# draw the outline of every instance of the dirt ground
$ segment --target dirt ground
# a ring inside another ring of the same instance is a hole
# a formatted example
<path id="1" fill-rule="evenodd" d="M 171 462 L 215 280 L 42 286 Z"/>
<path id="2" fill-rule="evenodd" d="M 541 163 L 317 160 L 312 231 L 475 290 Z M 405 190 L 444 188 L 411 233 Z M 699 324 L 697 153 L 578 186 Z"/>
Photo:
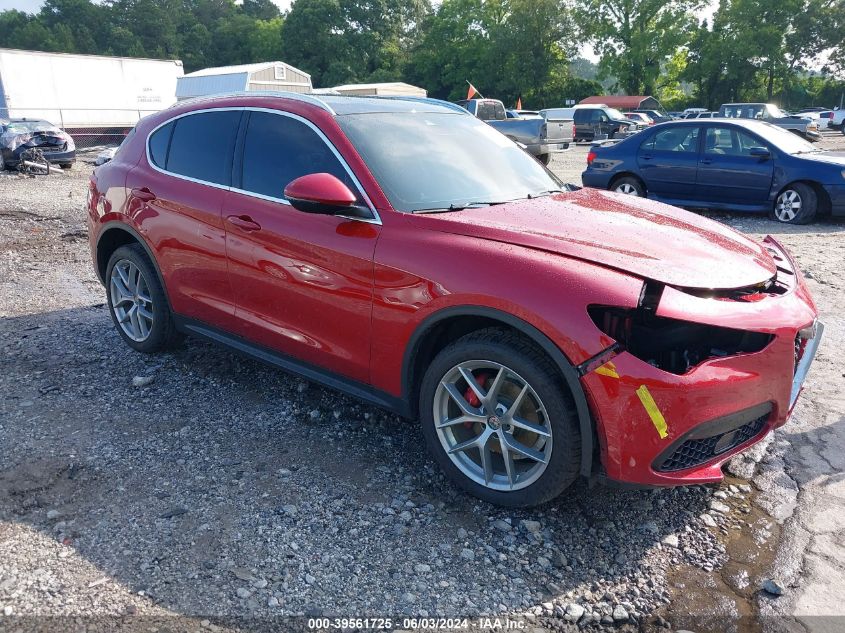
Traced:
<path id="1" fill-rule="evenodd" d="M 792 252 L 808 280 L 827 331 L 794 417 L 751 457 L 732 461 L 730 478 L 720 486 L 631 492 L 579 485 L 546 508 L 508 513 L 464 496 L 449 485 L 427 457 L 415 424 L 206 344 L 190 340 L 178 351 L 148 358 L 122 346 L 104 307 L 104 292 L 92 272 L 82 212 L 89 166 L 81 163 L 68 174 L 32 179 L 0 174 L 0 582 L 0 630 L 41 626 L 114 629 L 139 625 L 160 630 L 246 629 L 306 623 L 309 617 L 509 616 L 529 629 L 639 629 L 845 631 L 845 372 L 839 356 L 845 347 L 845 221 L 825 219 L 806 227 L 789 227 L 752 215 L 714 214 L 709 216 L 759 239 L 771 233 Z M 587 148 L 580 147 L 554 158 L 551 167 L 567 181 L 579 183 Z M 828 134 L 822 143 L 826 149 L 845 149 L 845 136 Z M 398 621 L 397 629 L 420 623 Z"/>

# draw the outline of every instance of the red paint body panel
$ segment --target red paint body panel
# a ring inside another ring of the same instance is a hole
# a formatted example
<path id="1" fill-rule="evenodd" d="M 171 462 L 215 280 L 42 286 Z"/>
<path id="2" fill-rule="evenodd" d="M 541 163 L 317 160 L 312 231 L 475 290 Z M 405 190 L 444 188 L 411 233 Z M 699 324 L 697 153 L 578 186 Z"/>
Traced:
<path id="1" fill-rule="evenodd" d="M 370 326 L 373 285 L 373 253 L 381 227 L 338 217 L 300 212 L 290 206 L 229 191 L 224 204 L 224 215 L 245 214 L 262 227 L 260 231 L 244 231 L 227 222 L 226 248 L 229 262 L 229 274 L 236 304 L 236 332 L 250 340 L 316 365 L 327 367 L 349 378 L 364 382 L 369 382 Z"/>
<path id="2" fill-rule="evenodd" d="M 111 163 L 98 168 L 92 178 L 89 211 L 90 242 L 95 261 L 102 232 L 116 221 L 138 234 L 156 261 L 173 309 L 178 313 L 399 398 L 406 397 L 409 385 L 403 383 L 408 347 L 424 324 L 447 309 L 488 308 L 510 316 L 539 330 L 574 368 L 607 351 L 616 342 L 596 327 L 586 309 L 591 305 L 637 308 L 646 279 L 665 283 L 657 311 L 658 316 L 772 334 L 773 340 L 760 352 L 708 360 L 682 376 L 667 373 L 623 351 L 612 359 L 618 377 L 595 372 L 597 363 L 590 364 L 580 380 L 600 445 L 602 469 L 610 479 L 643 484 L 669 485 L 718 481 L 721 463 L 743 445 L 704 465 L 675 473 L 656 473 L 651 464 L 676 439 L 701 424 L 762 403 L 773 405 L 767 430 L 783 424 L 788 417 L 796 332 L 814 321 L 816 309 L 796 266 L 774 240 L 761 246 L 725 226 L 660 203 L 588 189 L 549 197 L 441 214 L 410 215 L 394 211 L 372 175 L 329 111 L 297 99 L 239 96 L 182 104 L 143 120 Z M 336 216 L 303 213 L 281 202 L 173 177 L 149 166 L 145 152 L 146 137 L 157 125 L 183 113 L 213 107 L 248 107 L 280 110 L 302 116 L 319 128 L 350 167 L 380 217 L 369 223 Z M 750 301 L 703 298 L 684 289 L 739 289 L 771 280 L 775 275 L 786 290 Z M 662 439 L 636 392 L 645 384 L 668 425 Z M 154 199 L 142 201 L 132 190 L 147 189 Z"/>

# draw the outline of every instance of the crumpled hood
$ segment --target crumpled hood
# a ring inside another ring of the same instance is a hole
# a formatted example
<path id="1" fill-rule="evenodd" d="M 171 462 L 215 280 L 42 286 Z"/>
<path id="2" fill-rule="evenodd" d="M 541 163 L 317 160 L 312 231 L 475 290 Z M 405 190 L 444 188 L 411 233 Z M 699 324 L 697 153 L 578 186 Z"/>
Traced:
<path id="1" fill-rule="evenodd" d="M 705 289 L 726 289 L 752 286 L 772 278 L 776 271 L 775 263 L 762 246 L 730 228 L 690 212 L 650 200 L 588 188 L 574 192 L 498 205 L 437 214 L 420 214 L 410 216 L 412 222 L 421 228 L 469 236 L 538 249 L 592 262 L 678 287 Z"/>

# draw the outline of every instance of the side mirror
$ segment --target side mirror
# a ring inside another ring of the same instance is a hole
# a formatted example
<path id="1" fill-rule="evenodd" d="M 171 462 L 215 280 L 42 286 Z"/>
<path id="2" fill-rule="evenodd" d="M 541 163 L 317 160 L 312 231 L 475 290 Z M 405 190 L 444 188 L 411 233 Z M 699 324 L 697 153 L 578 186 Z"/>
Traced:
<path id="1" fill-rule="evenodd" d="M 284 195 L 294 208 L 303 212 L 332 215 L 347 212 L 355 206 L 356 200 L 355 196 L 346 185 L 333 175 L 326 173 L 312 173 L 293 180 L 284 188 Z"/>
<path id="2" fill-rule="evenodd" d="M 753 147 L 749 149 L 750 156 L 755 157 L 762 159 L 770 158 L 771 154 L 767 147 Z"/>

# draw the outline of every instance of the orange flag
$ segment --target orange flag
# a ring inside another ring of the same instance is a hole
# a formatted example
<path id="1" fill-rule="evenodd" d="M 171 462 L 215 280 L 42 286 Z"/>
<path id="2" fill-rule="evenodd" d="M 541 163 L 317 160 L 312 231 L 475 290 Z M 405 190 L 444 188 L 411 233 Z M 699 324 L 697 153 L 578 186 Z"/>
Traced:
<path id="1" fill-rule="evenodd" d="M 519 96 L 516 103 L 516 108 L 517 110 L 521 110 L 522 108 L 521 96 Z"/>
<path id="2" fill-rule="evenodd" d="M 469 86 L 467 96 L 467 100 L 468 100 L 472 99 L 474 94 L 480 94 L 474 86 L 470 83 L 469 82 Z"/>

